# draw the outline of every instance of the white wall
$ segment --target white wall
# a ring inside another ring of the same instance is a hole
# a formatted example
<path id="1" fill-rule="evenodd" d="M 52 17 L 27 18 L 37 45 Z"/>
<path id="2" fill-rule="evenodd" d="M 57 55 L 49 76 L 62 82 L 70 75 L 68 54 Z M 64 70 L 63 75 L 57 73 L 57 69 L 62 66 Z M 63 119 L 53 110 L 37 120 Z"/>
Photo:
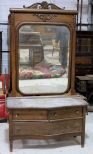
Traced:
<path id="1" fill-rule="evenodd" d="M 0 0 L 0 23 L 7 23 L 8 21 L 9 9 L 12 8 L 21 8 L 24 6 L 22 5 L 28 6 L 32 4 L 33 3 L 37 2 L 41 2 L 44 0 L 34 0 L 33 2 L 30 0 Z M 77 8 L 77 0 L 45 0 L 49 3 L 53 3 L 60 7 L 61 8 L 65 7 L 65 9 L 74 10 L 72 9 L 76 10 Z M 8 37 L 7 33 L 8 29 L 8 25 L 0 25 L 0 31 L 2 31 L 2 49 L 3 51 L 7 51 L 9 50 L 8 47 L 8 42 L 7 44 Z M 5 72 L 5 68 L 7 72 L 9 71 L 8 68 L 9 68 L 8 65 L 9 59 L 8 59 L 9 57 L 7 53 L 3 53 L 2 58 L 2 72 L 3 74 Z M 87 8 L 88 0 L 83 0 L 85 5 L 83 6 L 85 6 L 83 10 L 84 12 L 84 17 L 82 18 L 82 22 L 86 23 L 87 21 Z"/>

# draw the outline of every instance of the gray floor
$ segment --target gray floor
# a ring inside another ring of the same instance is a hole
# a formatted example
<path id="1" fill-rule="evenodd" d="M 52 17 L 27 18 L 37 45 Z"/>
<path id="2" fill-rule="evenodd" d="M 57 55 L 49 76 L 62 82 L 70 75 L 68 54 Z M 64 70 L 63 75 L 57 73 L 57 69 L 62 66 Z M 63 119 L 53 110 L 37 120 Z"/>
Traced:
<path id="1" fill-rule="evenodd" d="M 49 153 L 58 154 L 93 154 L 93 112 L 89 112 L 87 116 L 86 117 L 86 133 L 85 144 L 84 148 L 81 148 L 80 142 L 80 138 L 79 137 L 69 140 L 62 141 L 48 140 L 49 141 L 40 140 L 36 141 L 38 140 L 23 141 L 19 140 L 20 141 L 14 141 L 13 154 L 51 154 Z M 8 129 L 8 123 L 0 123 L 0 154 L 9 154 L 12 152 L 9 152 L 9 146 Z"/>

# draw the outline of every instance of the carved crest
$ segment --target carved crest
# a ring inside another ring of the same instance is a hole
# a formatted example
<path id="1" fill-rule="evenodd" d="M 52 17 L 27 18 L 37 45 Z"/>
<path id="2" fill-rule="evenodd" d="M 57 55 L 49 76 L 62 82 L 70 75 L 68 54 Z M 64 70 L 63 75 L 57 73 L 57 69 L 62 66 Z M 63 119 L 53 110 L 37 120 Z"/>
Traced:
<path id="1" fill-rule="evenodd" d="M 55 9 L 58 10 L 56 9 L 60 10 L 58 9 L 63 10 L 65 9 L 65 7 L 61 8 L 57 6 L 56 5 L 51 3 L 46 3 L 48 2 L 44 1 L 41 3 L 35 3 L 32 5 L 27 7 L 23 6 L 24 8 L 33 9 L 39 9 L 37 10 L 42 9 L 49 9 L 50 10 Z M 53 14 L 43 14 L 37 13 L 39 14 L 33 14 L 35 15 L 41 19 L 41 20 L 45 21 L 50 20 L 50 19 L 55 17 L 55 15 Z"/>
<path id="2" fill-rule="evenodd" d="M 57 9 L 64 10 L 65 8 L 66 7 L 61 8 L 52 3 L 48 3 L 45 1 L 41 2 L 43 3 L 35 3 L 27 7 L 26 6 L 22 6 L 25 8 L 29 8 L 30 10 L 30 8 L 35 9 L 51 9 L 49 10 L 53 9 Z"/>

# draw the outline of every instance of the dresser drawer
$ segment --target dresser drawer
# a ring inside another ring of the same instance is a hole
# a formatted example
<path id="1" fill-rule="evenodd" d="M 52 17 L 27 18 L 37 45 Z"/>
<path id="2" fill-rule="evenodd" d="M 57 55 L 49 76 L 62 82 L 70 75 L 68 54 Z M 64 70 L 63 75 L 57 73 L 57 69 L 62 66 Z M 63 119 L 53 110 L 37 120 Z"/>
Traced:
<path id="1" fill-rule="evenodd" d="M 80 119 L 76 119 L 78 120 L 68 120 L 64 121 L 48 122 L 19 122 L 21 123 L 17 122 L 14 122 L 13 125 L 13 135 L 24 136 L 36 135 L 41 136 L 43 135 L 48 136 L 65 134 L 70 133 L 81 132 L 82 130 L 82 120 Z"/>
<path id="2" fill-rule="evenodd" d="M 73 118 L 82 117 L 83 111 L 82 113 L 82 108 L 80 107 L 76 107 L 70 108 L 71 107 L 67 108 L 53 110 L 50 110 L 48 114 L 48 118 L 51 120 L 62 119 L 67 119 L 65 118 L 69 119 L 67 118 Z"/>
<path id="3" fill-rule="evenodd" d="M 23 109 L 25 110 L 14 110 L 12 114 L 13 116 L 13 120 L 47 120 L 47 111 L 45 110 L 37 110 L 31 109 L 33 110 L 27 109 L 29 110 L 25 109 L 27 110 Z"/>

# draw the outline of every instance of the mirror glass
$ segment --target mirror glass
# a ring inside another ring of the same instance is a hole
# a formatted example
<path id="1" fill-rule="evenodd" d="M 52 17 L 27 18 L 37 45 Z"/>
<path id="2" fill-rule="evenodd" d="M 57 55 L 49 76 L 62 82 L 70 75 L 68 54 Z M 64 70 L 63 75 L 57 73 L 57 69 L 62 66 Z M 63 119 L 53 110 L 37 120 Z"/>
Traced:
<path id="1" fill-rule="evenodd" d="M 56 25 L 34 24 L 28 25 L 30 24 L 26 25 L 22 25 L 19 30 L 19 37 L 18 58 L 18 64 L 19 68 L 18 75 L 18 87 L 21 93 L 28 94 L 35 94 L 60 93 L 64 93 L 68 88 L 68 81 L 69 63 L 70 33 L 69 28 L 63 25 Z"/>

